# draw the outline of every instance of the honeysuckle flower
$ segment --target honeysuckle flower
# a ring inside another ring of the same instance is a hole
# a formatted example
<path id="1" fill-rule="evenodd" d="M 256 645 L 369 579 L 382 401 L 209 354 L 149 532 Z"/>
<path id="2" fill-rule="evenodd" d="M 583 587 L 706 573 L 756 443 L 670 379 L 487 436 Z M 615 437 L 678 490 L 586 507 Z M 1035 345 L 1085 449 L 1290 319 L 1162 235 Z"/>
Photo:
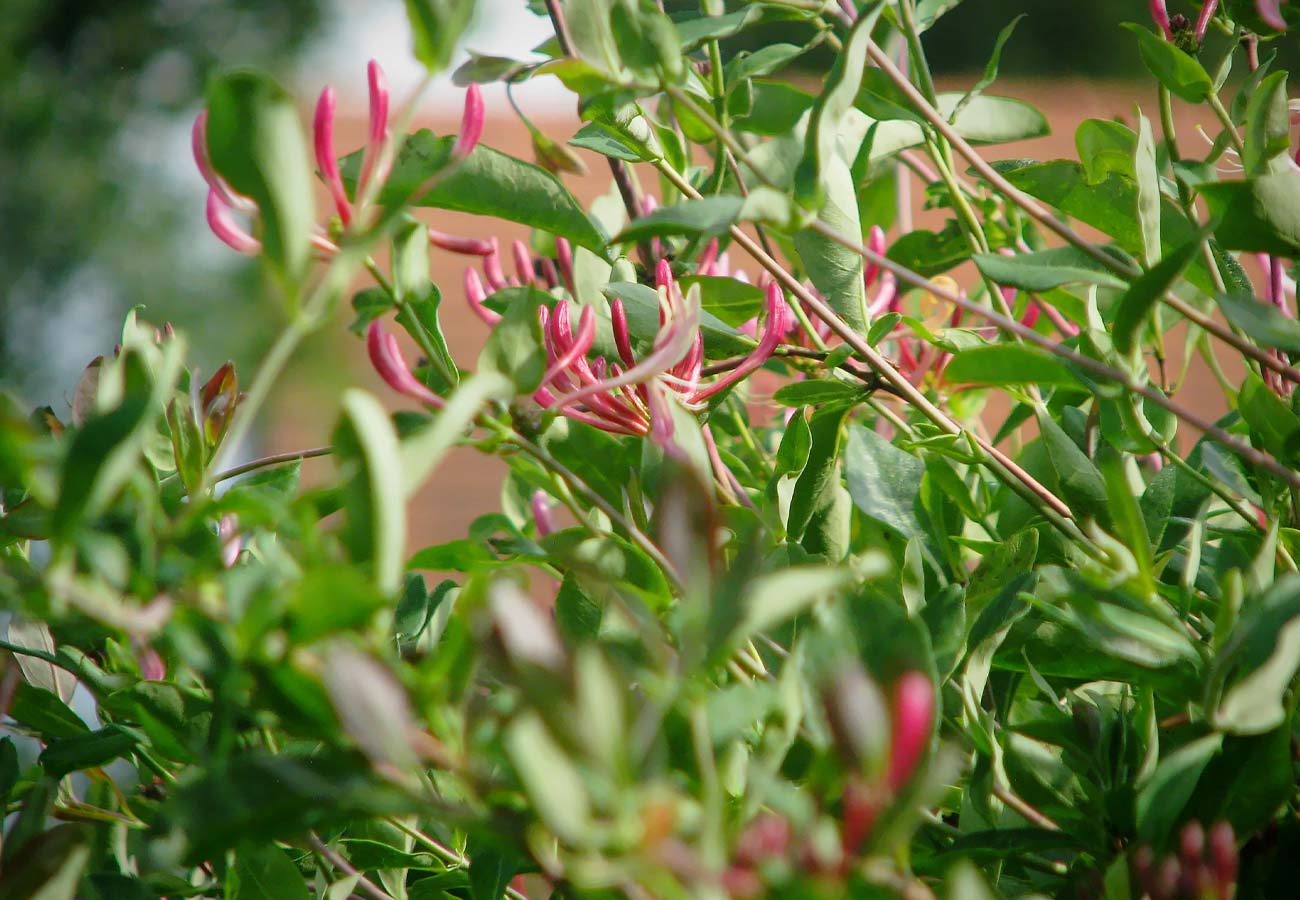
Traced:
<path id="1" fill-rule="evenodd" d="M 402 354 L 396 338 L 384 331 L 379 322 L 375 320 L 369 327 L 367 333 L 367 351 L 373 367 L 388 386 L 399 393 L 436 408 L 442 408 L 443 400 L 415 377 Z"/>
<path id="2" fill-rule="evenodd" d="M 369 92 L 369 132 L 355 193 L 356 201 L 350 200 L 343 182 L 334 143 L 334 121 L 336 113 L 336 96 L 333 88 L 327 85 L 319 95 L 313 119 L 313 151 L 320 176 L 327 186 L 339 224 L 345 231 L 358 219 L 373 187 L 386 181 L 395 157 L 389 125 L 389 93 L 383 68 L 372 59 L 367 68 Z M 261 242 L 235 219 L 234 212 L 255 215 L 258 211 L 255 201 L 232 190 L 213 168 L 207 149 L 207 112 L 202 110 L 195 121 L 192 132 L 192 147 L 196 165 L 209 186 L 206 208 L 207 221 L 214 234 L 231 248 L 246 255 L 257 255 L 262 249 Z M 484 106 L 480 90 L 476 84 L 467 89 L 461 127 L 453 148 L 452 162 L 466 158 L 478 143 L 484 124 Z M 326 255 L 337 253 L 338 247 L 327 228 L 318 225 L 310 239 L 313 246 Z"/>
<path id="3" fill-rule="evenodd" d="M 1271 27 L 1280 31 L 1286 31 L 1288 27 L 1281 11 L 1281 6 L 1284 0 L 1256 0 L 1256 9 L 1260 18 Z"/>
<path id="4" fill-rule="evenodd" d="M 224 514 L 218 524 L 218 535 L 221 545 L 221 559 L 223 567 L 232 568 L 236 563 L 242 549 L 242 539 L 238 530 L 238 517 L 233 514 Z"/>
<path id="5" fill-rule="evenodd" d="M 1150 0 L 1149 6 L 1151 15 L 1154 22 L 1161 30 L 1167 40 L 1173 40 L 1174 36 L 1167 7 L 1166 0 Z"/>
<path id="6" fill-rule="evenodd" d="M 757 346 L 732 370 L 709 384 L 700 384 L 704 348 L 699 330 L 699 304 L 694 290 L 683 296 L 666 262 L 661 260 L 656 275 L 661 324 L 649 354 L 637 360 L 633 349 L 624 305 L 616 297 L 610 304 L 612 328 L 621 365 L 608 363 L 602 356 L 589 363 L 586 358 L 595 336 L 594 310 L 584 306 L 576 331 L 571 328 L 571 303 L 560 300 L 551 311 L 540 311 L 549 363 L 534 399 L 543 407 L 613 433 L 648 436 L 662 444 L 672 436 L 671 403 L 677 403 L 691 411 L 701 411 L 709 399 L 745 377 L 769 359 L 787 329 L 789 312 L 780 288 L 771 284 L 766 295 L 766 323 Z"/>

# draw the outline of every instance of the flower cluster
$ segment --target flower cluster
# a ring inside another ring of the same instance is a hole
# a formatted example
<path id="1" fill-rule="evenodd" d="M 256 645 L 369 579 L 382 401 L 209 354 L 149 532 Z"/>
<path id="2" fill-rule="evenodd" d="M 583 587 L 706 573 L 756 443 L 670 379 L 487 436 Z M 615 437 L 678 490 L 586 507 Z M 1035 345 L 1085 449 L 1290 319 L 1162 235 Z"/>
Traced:
<path id="1" fill-rule="evenodd" d="M 368 66 L 369 104 L 369 131 L 353 201 L 348 197 L 339 167 L 334 142 L 336 95 L 332 86 L 326 86 L 319 96 L 313 121 L 313 148 L 319 174 L 329 190 L 339 228 L 345 231 L 360 219 L 366 206 L 389 175 L 396 153 L 389 122 L 390 96 L 384 71 L 373 59 Z M 214 169 L 208 152 L 207 131 L 208 114 L 205 109 L 196 118 L 192 131 L 192 151 L 199 171 L 209 186 L 206 208 L 208 224 L 215 235 L 235 251 L 253 256 L 261 252 L 261 242 L 235 218 L 235 212 L 251 216 L 258 212 L 255 201 L 235 191 Z M 466 92 L 461 127 L 452 152 L 452 162 L 466 158 L 477 144 L 484 125 L 484 105 L 478 85 L 470 85 Z M 323 253 L 333 255 L 338 249 L 333 227 L 319 225 L 311 237 L 312 244 Z"/>
<path id="2" fill-rule="evenodd" d="M 1142 847 L 1133 856 L 1132 867 L 1135 878 L 1145 895 L 1155 900 L 1230 900 L 1236 892 L 1239 863 L 1239 854 L 1232 825 L 1225 821 L 1214 825 L 1207 834 L 1200 822 L 1191 821 L 1182 829 L 1177 851 L 1158 859 L 1150 847 Z"/>

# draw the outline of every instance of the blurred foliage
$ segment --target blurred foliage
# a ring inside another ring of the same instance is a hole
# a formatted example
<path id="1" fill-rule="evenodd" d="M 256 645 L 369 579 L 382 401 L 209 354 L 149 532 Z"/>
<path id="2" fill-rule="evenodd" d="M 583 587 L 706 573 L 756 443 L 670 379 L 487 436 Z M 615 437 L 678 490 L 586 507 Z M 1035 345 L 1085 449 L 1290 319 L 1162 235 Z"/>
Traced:
<path id="1" fill-rule="evenodd" d="M 68 370 L 107 350 L 125 308 L 144 303 L 154 320 L 172 319 L 218 339 L 202 362 L 210 371 L 237 348 L 254 353 L 258 342 L 254 332 L 240 333 L 229 304 L 257 298 L 256 277 L 250 267 L 231 267 L 228 254 L 211 253 L 185 237 L 202 234 L 202 202 L 178 202 L 175 173 L 185 173 L 191 164 L 173 152 L 215 63 L 285 66 L 321 20 L 320 0 L 6 0 L 0 22 L 0 193 L 0 220 L 6 223 L 0 261 L 0 382 L 44 401 L 54 400 L 49 385 L 68 383 Z"/>

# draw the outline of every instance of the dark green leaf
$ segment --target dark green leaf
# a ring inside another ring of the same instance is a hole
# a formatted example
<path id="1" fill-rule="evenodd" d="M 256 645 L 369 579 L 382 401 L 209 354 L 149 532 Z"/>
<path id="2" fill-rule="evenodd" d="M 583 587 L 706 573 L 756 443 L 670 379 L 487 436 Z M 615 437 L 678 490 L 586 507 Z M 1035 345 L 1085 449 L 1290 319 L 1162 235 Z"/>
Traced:
<path id="1" fill-rule="evenodd" d="M 1231 294 L 1217 297 L 1218 305 L 1229 321 L 1251 338 L 1263 346 L 1282 350 L 1292 353 L 1300 353 L 1300 323 L 1284 314 L 1274 306 L 1255 297 L 1247 295 Z"/>
<path id="2" fill-rule="evenodd" d="M 1212 219 L 1215 237 L 1224 249 L 1253 251 L 1288 257 L 1300 255 L 1300 169 L 1289 168 L 1239 182 L 1225 182 L 1203 185 L 1199 191 L 1206 199 Z"/>
<path id="3" fill-rule="evenodd" d="M 269 843 L 265 845 L 247 845 L 239 849 L 231 875 L 233 890 L 228 891 L 229 900 L 308 900 L 311 896 L 303 876 L 284 851 Z"/>
<path id="4" fill-rule="evenodd" d="M 777 390 L 773 397 L 774 401 L 784 406 L 797 407 L 815 405 L 854 404 L 864 398 L 867 393 L 865 386 L 831 379 L 818 379 L 798 382 L 785 385 Z"/>
<path id="5" fill-rule="evenodd" d="M 686 235 L 716 236 L 726 231 L 739 215 L 744 202 L 744 198 L 737 196 L 710 196 L 657 208 L 649 215 L 637 218 L 612 240 L 617 243 L 632 242 L 655 236 Z"/>
<path id="6" fill-rule="evenodd" d="M 39 762 L 51 778 L 60 778 L 75 771 L 100 767 L 131 752 L 137 744 L 137 736 L 117 725 L 109 725 L 101 729 L 76 736 L 52 740 L 40 755 Z"/>

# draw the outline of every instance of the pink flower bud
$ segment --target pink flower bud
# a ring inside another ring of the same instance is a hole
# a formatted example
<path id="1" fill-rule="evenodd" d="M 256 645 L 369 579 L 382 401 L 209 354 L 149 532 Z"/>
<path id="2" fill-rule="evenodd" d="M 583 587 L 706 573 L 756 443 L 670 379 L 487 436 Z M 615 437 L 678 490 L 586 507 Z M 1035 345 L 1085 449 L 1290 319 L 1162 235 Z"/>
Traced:
<path id="1" fill-rule="evenodd" d="M 510 285 L 501 266 L 498 244 L 496 238 L 490 238 L 490 252 L 483 258 L 483 271 L 489 287 L 494 291 L 498 291 Z"/>
<path id="2" fill-rule="evenodd" d="M 671 267 L 668 261 L 664 259 L 660 259 L 656 265 L 655 282 L 657 288 L 662 288 L 670 290 L 675 286 L 675 282 Z"/>
<path id="3" fill-rule="evenodd" d="M 878 225 L 873 225 L 869 231 L 866 245 L 868 250 L 877 255 L 883 256 L 887 250 L 885 231 Z M 874 284 L 879 276 L 881 269 L 878 263 L 868 263 L 864 271 L 864 284 L 868 287 Z"/>
<path id="4" fill-rule="evenodd" d="M 485 119 L 485 110 L 480 88 L 477 84 L 470 84 L 466 92 L 461 127 L 452 151 L 452 158 L 462 159 L 470 155 L 477 145 L 483 130 Z"/>
<path id="5" fill-rule="evenodd" d="M 928 678 L 920 672 L 913 671 L 903 674 L 894 685 L 894 726 L 890 755 L 888 781 L 891 788 L 896 791 L 906 784 L 926 750 L 933 730 L 934 705 L 934 689 Z"/>
<path id="6" fill-rule="evenodd" d="M 1219 4 L 1219 0 L 1204 0 L 1201 12 L 1198 18 L 1195 30 L 1195 36 L 1198 43 L 1203 41 Z"/>
<path id="7" fill-rule="evenodd" d="M 697 401 L 705 400 L 738 381 L 763 365 L 771 356 L 789 329 L 790 312 L 780 286 L 774 282 L 768 285 L 766 293 L 766 305 L 767 319 L 758 346 L 746 357 L 744 361 L 717 381 L 698 391 L 693 398 Z"/>
<path id="8" fill-rule="evenodd" d="M 516 239 L 512 244 L 512 254 L 514 263 L 519 280 L 524 284 L 530 284 L 535 277 L 532 254 L 524 242 Z"/>
<path id="9" fill-rule="evenodd" d="M 574 293 L 574 277 L 572 248 L 570 242 L 562 236 L 556 239 L 556 264 L 563 283 L 570 293 Z"/>
<path id="10" fill-rule="evenodd" d="M 381 328 L 379 321 L 371 322 L 367 335 L 367 349 L 372 364 L 383 380 L 395 391 L 429 405 L 440 408 L 444 401 L 416 379 L 402 355 L 396 339 Z"/>
<path id="11" fill-rule="evenodd" d="M 531 506 L 533 516 L 539 538 L 548 536 L 557 530 L 552 513 L 545 491 L 539 490 L 532 495 Z"/>
<path id="12" fill-rule="evenodd" d="M 372 60 L 368 65 L 369 103 L 369 140 L 364 154 L 361 174 L 358 185 L 358 194 L 373 178 L 382 182 L 387 176 L 387 171 L 377 169 L 389 138 L 388 123 L 389 93 L 385 73 L 376 61 Z"/>
<path id="13" fill-rule="evenodd" d="M 712 276 L 717 274 L 716 262 L 718 257 L 719 245 L 717 238 L 713 238 L 706 246 L 697 264 L 696 273 L 702 276 Z"/>
<path id="14" fill-rule="evenodd" d="M 486 256 L 494 251 L 491 242 L 486 239 L 477 239 L 453 235 L 430 228 L 428 230 L 430 243 L 438 248 L 463 255 Z"/>
<path id="15" fill-rule="evenodd" d="M 1239 857 L 1233 827 L 1228 821 L 1222 821 L 1213 826 L 1208 837 L 1210 856 L 1213 866 L 1213 878 L 1219 889 L 1219 896 L 1226 898 L 1231 896 L 1231 890 L 1236 885 L 1239 863 Z"/>
<path id="16" fill-rule="evenodd" d="M 258 255 L 261 251 L 261 243 L 238 224 L 231 213 L 231 209 L 216 188 L 209 190 L 206 208 L 207 221 L 212 232 L 225 243 L 237 252 L 248 255 Z"/>
<path id="17" fill-rule="evenodd" d="M 1166 0 L 1150 0 L 1150 13 L 1155 23 L 1161 30 L 1167 40 L 1173 40 L 1173 33 L 1169 14 L 1167 8 Z"/>
<path id="18" fill-rule="evenodd" d="M 792 829 L 787 819 L 774 813 L 766 812 L 761 814 L 743 830 L 737 840 L 733 855 L 736 863 L 744 867 L 757 867 L 774 858 L 784 857 L 790 850 L 793 838 Z"/>
<path id="19" fill-rule="evenodd" d="M 238 518 L 233 514 L 224 514 L 218 524 L 218 537 L 221 544 L 221 561 L 224 568 L 231 568 L 237 563 L 242 547 L 242 539 L 238 531 Z"/>
<path id="20" fill-rule="evenodd" d="M 620 299 L 614 298 L 610 305 L 612 328 L 616 346 L 621 360 L 629 368 L 635 365 L 636 360 L 632 350 L 628 323 L 624 306 Z"/>
<path id="21" fill-rule="evenodd" d="M 313 130 L 315 155 L 318 168 L 329 189 L 340 219 L 345 227 L 351 222 L 351 209 L 341 177 L 334 150 L 333 129 L 336 102 L 334 88 L 326 86 L 322 91 L 316 107 Z"/>
<path id="22" fill-rule="evenodd" d="M 235 201 L 224 181 L 217 174 L 212 165 L 207 145 L 206 129 L 208 112 L 204 109 L 196 117 L 192 127 L 191 138 L 192 153 L 198 170 L 211 190 L 216 192 L 227 206 L 235 206 Z"/>
<path id="23" fill-rule="evenodd" d="M 1281 13 L 1281 6 L 1282 0 L 1256 0 L 1257 13 L 1262 20 L 1271 27 L 1280 31 L 1287 31 L 1287 24 Z"/>
<path id="24" fill-rule="evenodd" d="M 163 680 L 166 676 L 166 667 L 161 657 L 155 649 L 147 645 L 143 645 L 136 648 L 136 659 L 140 669 L 141 676 L 144 680 L 155 681 Z"/>
<path id="25" fill-rule="evenodd" d="M 483 305 L 487 295 L 484 287 L 476 271 L 471 268 L 466 268 L 464 276 L 464 287 L 468 303 L 477 316 L 490 326 L 497 324 L 502 318 L 499 314 Z"/>
<path id="26" fill-rule="evenodd" d="M 870 835 L 881 810 L 882 800 L 878 789 L 869 785 L 858 777 L 854 777 L 847 783 L 842 800 L 842 819 L 841 842 L 846 864 L 857 852 Z"/>

